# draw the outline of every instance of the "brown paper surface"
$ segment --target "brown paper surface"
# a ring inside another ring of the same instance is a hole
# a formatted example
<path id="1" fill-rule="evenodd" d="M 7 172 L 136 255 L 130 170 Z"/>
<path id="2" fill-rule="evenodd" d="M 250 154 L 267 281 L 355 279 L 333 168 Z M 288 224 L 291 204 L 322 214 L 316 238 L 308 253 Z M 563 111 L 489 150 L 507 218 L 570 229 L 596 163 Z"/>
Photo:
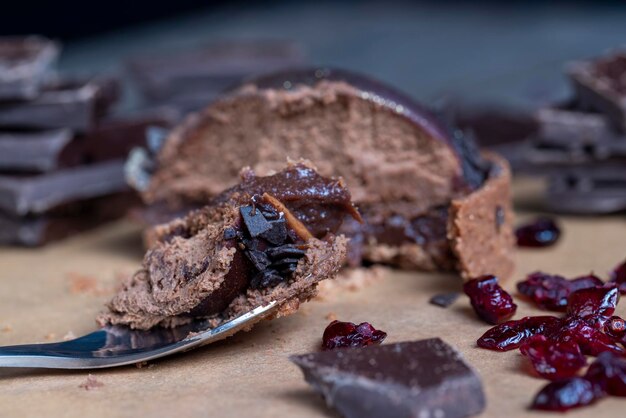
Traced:
<path id="1" fill-rule="evenodd" d="M 439 336 L 457 348 L 482 377 L 486 391 L 488 405 L 483 417 L 551 416 L 530 412 L 527 408 L 534 395 L 547 381 L 529 376 L 519 352 L 497 353 L 477 348 L 474 341 L 489 327 L 475 317 L 465 296 L 446 309 L 429 304 L 428 299 L 436 293 L 461 290 L 460 279 L 451 274 L 434 274 L 390 271 L 381 279 L 358 291 L 341 290 L 308 303 L 296 315 L 258 324 L 252 332 L 238 334 L 229 340 L 183 354 L 151 362 L 148 367 L 139 368 L 132 366 L 90 372 L 103 386 L 89 390 L 79 386 L 87 380 L 88 372 L 23 369 L 0 369 L 0 417 L 142 417 L 230 417 L 328 417 L 335 416 L 303 380 L 300 371 L 287 360 L 288 355 L 317 350 L 330 312 L 341 320 L 368 321 L 389 334 L 386 343 Z M 95 330 L 94 317 L 109 297 L 119 277 L 131 273 L 139 264 L 143 253 L 137 229 L 124 220 L 69 240 L 40 249 L 0 249 L 0 345 L 57 341 L 70 332 L 77 336 Z M 531 271 L 540 270 L 572 276 L 594 271 L 605 278 L 609 270 L 626 256 L 626 218 L 617 216 L 602 218 L 561 218 L 564 234 L 559 244 L 550 250 L 518 250 L 516 275 L 504 286 L 513 292 L 515 282 Z M 624 417 L 626 399 L 608 398 L 593 406 L 570 412 L 567 417 Z M 519 306 L 516 318 L 541 313 L 519 298 L 515 298 Z M 626 317 L 626 303 L 622 303 L 617 313 Z M 519 219 L 531 215 L 523 211 Z M 518 197 L 525 191 L 518 186 Z"/>

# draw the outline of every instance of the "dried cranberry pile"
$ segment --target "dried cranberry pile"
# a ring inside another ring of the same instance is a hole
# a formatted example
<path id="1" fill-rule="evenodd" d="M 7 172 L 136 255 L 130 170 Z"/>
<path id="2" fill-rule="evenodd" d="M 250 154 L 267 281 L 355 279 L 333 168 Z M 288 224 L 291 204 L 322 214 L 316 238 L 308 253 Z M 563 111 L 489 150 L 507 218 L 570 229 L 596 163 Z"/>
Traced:
<path id="1" fill-rule="evenodd" d="M 464 291 L 470 298 L 471 304 L 479 317 L 488 323 L 492 324 L 496 324 L 513 316 L 518 306 L 513 301 L 512 297 L 503 289 L 497 284 L 497 277 L 490 275 L 486 275 L 469 281 L 464 284 Z"/>
<path id="2" fill-rule="evenodd" d="M 542 308 L 566 312 L 563 317 L 549 316 L 526 317 L 502 323 L 488 330 L 477 342 L 480 347 L 497 351 L 506 351 L 518 348 L 528 360 L 538 375 L 552 381 L 537 394 L 531 406 L 536 409 L 562 411 L 589 404 L 605 396 L 626 396 L 626 321 L 614 314 L 625 279 L 621 275 L 626 269 L 626 262 L 616 267 L 610 278 L 610 283 L 605 283 L 593 274 L 570 280 L 559 276 L 536 273 L 529 275 L 525 281 L 518 283 L 518 290 Z M 585 356 L 598 356 L 582 377 L 577 374 L 588 364 Z"/>
<path id="3" fill-rule="evenodd" d="M 547 247 L 556 243 L 560 236 L 561 232 L 559 227 L 553 219 L 549 218 L 538 218 L 531 222 L 518 227 L 515 232 L 517 240 L 517 245 L 521 247 Z"/>
<path id="4" fill-rule="evenodd" d="M 366 322 L 360 323 L 359 325 L 349 322 L 343 322 L 335 320 L 328 325 L 323 334 L 322 349 L 329 350 L 337 348 L 354 347 L 362 347 L 381 343 L 385 339 L 387 335 L 384 331 L 376 330 L 373 326 Z"/>

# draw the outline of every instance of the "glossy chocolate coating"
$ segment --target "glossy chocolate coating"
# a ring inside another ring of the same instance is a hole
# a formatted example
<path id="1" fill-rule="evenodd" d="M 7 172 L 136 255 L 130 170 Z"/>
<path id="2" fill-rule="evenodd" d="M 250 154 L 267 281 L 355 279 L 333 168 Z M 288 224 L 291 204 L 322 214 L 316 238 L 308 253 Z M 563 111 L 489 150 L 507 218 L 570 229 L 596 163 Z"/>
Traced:
<path id="1" fill-rule="evenodd" d="M 422 129 L 435 139 L 446 142 L 453 148 L 462 168 L 463 176 L 461 187 L 465 186 L 474 189 L 482 185 L 486 177 L 488 166 L 481 157 L 473 140 L 452 129 L 430 111 L 408 96 L 389 86 L 365 76 L 350 71 L 322 67 L 291 70 L 271 74 L 250 79 L 249 82 L 262 89 L 290 89 L 298 85 L 305 85 L 312 86 L 322 81 L 345 82 L 359 90 L 362 99 L 371 101 L 396 113 L 403 116 Z"/>
<path id="2" fill-rule="evenodd" d="M 301 221 L 316 238 L 322 238 L 329 233 L 336 233 L 340 226 L 346 214 L 358 215 L 352 205 L 350 193 L 338 179 L 323 177 L 314 170 L 302 164 L 298 164 L 287 168 L 274 175 L 263 177 L 250 176 L 238 185 L 225 191 L 213 199 L 211 204 L 219 204 L 230 201 L 239 196 L 260 196 L 267 193 L 278 199 Z"/>

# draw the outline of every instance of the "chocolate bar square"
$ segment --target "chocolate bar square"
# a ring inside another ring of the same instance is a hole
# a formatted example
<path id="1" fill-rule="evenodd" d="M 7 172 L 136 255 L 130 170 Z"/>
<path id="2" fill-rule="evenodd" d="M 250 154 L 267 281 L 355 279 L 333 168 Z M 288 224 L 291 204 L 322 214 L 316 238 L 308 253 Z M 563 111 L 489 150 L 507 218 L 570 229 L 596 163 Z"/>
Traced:
<path id="1" fill-rule="evenodd" d="M 33 36 L 19 37 L 0 37 L 0 101 L 33 99 L 38 93 L 43 82 L 57 59 L 60 49 L 58 44 L 43 37 Z"/>
<path id="2" fill-rule="evenodd" d="M 621 130 L 626 132 L 626 51 L 619 51 L 610 55 L 593 60 L 577 62 L 570 65 L 568 69 L 568 73 L 576 90 L 578 99 L 584 106 L 592 108 L 606 115 Z"/>

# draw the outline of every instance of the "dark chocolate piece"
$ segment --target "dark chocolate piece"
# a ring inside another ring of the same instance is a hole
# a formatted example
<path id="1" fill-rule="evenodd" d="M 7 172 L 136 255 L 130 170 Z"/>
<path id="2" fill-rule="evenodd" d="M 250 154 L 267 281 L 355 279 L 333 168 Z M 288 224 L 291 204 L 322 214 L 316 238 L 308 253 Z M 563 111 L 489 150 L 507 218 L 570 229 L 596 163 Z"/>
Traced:
<path id="1" fill-rule="evenodd" d="M 4 175 L 0 176 L 0 209 L 10 214 L 21 215 L 43 213 L 62 204 L 78 200 L 97 197 L 112 193 L 124 191 L 128 188 L 124 175 L 124 160 L 115 160 L 87 166 L 67 169 L 42 175 L 26 176 L 12 176 Z"/>
<path id="2" fill-rule="evenodd" d="M 246 206 L 243 206 L 239 209 L 249 234 L 253 238 L 257 237 L 262 234 L 272 229 L 272 225 L 267 221 L 261 212 L 255 206 L 250 205 Z"/>
<path id="3" fill-rule="evenodd" d="M 562 170 L 549 175 L 545 203 L 549 209 L 559 212 L 586 215 L 612 213 L 626 211 L 626 164 L 622 163 L 605 164 L 595 166 L 583 166 Z"/>
<path id="4" fill-rule="evenodd" d="M 485 408 L 485 397 L 480 378 L 463 360 L 457 351 L 438 338 L 359 348 L 350 348 L 293 356 L 289 359 L 301 368 L 308 383 L 325 398 L 327 404 L 347 418 L 387 417 L 394 418 L 444 417 L 448 418 L 465 417 L 480 413 Z"/>
<path id="5" fill-rule="evenodd" d="M 111 105 L 116 101 L 119 94 L 119 88 L 117 80 L 109 78 L 93 78 L 85 81 L 79 80 L 60 80 L 45 85 L 39 95 L 31 101 L 21 101 L 0 103 L 0 128 L 7 128 L 50 129 L 65 128 L 80 132 L 84 132 L 94 127 L 97 122 L 108 110 Z"/>
<path id="6" fill-rule="evenodd" d="M 37 95 L 46 76 L 55 63 L 59 53 L 59 46 L 54 42 L 42 37 L 34 36 L 26 37 L 0 37 L 0 101 L 33 99 Z"/>
<path id="7" fill-rule="evenodd" d="M 572 63 L 569 68 L 569 75 L 575 87 L 578 99 L 583 106 L 591 108 L 603 113 L 622 131 L 626 132 L 626 54 L 623 50 L 594 60 Z"/>
<path id="8" fill-rule="evenodd" d="M 450 306 L 457 300 L 460 295 L 460 292 L 452 292 L 448 293 L 437 294 L 435 295 L 428 301 L 432 304 L 443 308 L 446 308 Z"/>
<path id="9" fill-rule="evenodd" d="M 127 67 L 131 75 L 137 83 L 142 93 L 149 101 L 177 106 L 184 110 L 193 110 L 206 106 L 218 93 L 251 75 L 263 73 L 305 64 L 304 55 L 300 47 L 292 42 L 284 41 L 232 41 L 211 44 L 192 50 L 157 56 L 138 57 L 129 61 Z"/>
<path id="10" fill-rule="evenodd" d="M 31 247 L 39 246 L 71 236 L 98 226 L 106 222 L 122 217 L 130 208 L 139 204 L 139 198 L 132 192 L 126 192 L 84 201 L 69 205 L 56 213 L 47 214 L 36 216 L 29 216 L 20 218 L 0 213 L 0 245 L 17 245 Z"/>
<path id="11" fill-rule="evenodd" d="M 69 130 L 57 130 L 14 132 L 0 133 L 0 171 L 9 172 L 16 172 L 37 173 L 48 172 L 62 168 L 121 158 L 125 158 L 133 147 L 146 146 L 146 130 L 152 126 L 168 127 L 173 125 L 177 119 L 176 114 L 165 110 L 161 112 L 144 113 L 122 118 L 111 118 L 104 121 L 96 128 L 85 134 L 76 136 Z"/>

